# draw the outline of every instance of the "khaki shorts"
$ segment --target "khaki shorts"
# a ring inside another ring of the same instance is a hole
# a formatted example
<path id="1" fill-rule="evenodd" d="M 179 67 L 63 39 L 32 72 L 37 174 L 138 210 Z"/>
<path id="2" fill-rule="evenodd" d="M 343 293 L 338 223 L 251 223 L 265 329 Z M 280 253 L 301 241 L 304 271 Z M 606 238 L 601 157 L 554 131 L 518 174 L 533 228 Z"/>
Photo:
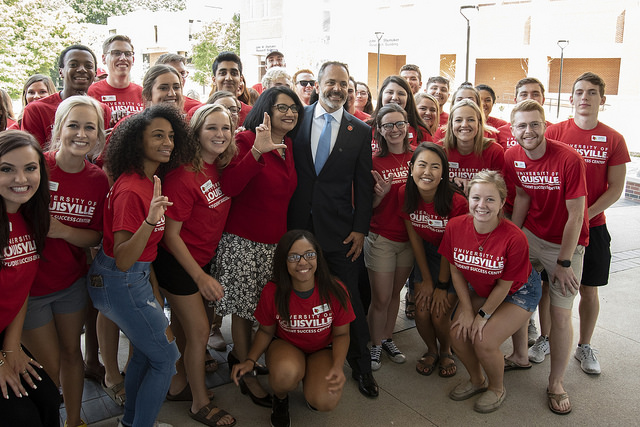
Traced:
<path id="1" fill-rule="evenodd" d="M 535 236 L 532 232 L 525 228 L 522 228 L 529 242 L 530 260 L 534 268 L 539 272 L 545 269 L 550 278 L 554 273 L 557 266 L 557 260 L 561 245 L 552 243 Z M 577 293 L 573 294 L 563 295 L 562 288 L 556 281 L 549 284 L 550 292 L 550 303 L 554 306 L 571 310 L 573 306 L 573 301 Z M 571 258 L 571 267 L 579 283 L 582 274 L 583 260 L 585 247 L 578 244 Z"/>
<path id="2" fill-rule="evenodd" d="M 409 241 L 405 242 L 396 242 L 388 239 L 378 234 L 369 232 L 365 239 L 364 248 L 364 259 L 366 267 L 372 271 L 381 272 L 393 272 L 398 268 L 406 267 L 407 268 L 412 268 L 414 264 L 414 257 L 411 246 Z"/>

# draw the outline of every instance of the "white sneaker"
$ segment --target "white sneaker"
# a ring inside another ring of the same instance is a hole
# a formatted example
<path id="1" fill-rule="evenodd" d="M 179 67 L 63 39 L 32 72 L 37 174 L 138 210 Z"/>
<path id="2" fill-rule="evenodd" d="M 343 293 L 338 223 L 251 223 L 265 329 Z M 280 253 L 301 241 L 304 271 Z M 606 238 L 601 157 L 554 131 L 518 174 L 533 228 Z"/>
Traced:
<path id="1" fill-rule="evenodd" d="M 533 319 L 529 319 L 528 330 L 528 346 L 530 347 L 535 344 L 536 340 L 538 337 L 538 332 L 537 328 Z"/>
<path id="2" fill-rule="evenodd" d="M 580 361 L 581 367 L 584 372 L 588 374 L 600 374 L 601 372 L 600 364 L 596 357 L 597 350 L 593 348 L 588 344 L 577 347 L 574 356 L 576 359 Z"/>
<path id="3" fill-rule="evenodd" d="M 536 363 L 540 363 L 544 361 L 546 355 L 550 355 L 550 347 L 548 337 L 540 336 L 536 341 L 534 345 L 528 349 L 528 357 L 530 361 Z"/>
<path id="4" fill-rule="evenodd" d="M 401 364 L 406 362 L 406 356 L 399 350 L 395 344 L 392 339 L 382 340 L 382 349 L 386 352 L 388 356 L 393 362 Z"/>
<path id="5" fill-rule="evenodd" d="M 379 370 L 381 366 L 381 358 L 382 346 L 372 345 L 370 351 L 371 365 L 371 369 L 374 371 Z"/>

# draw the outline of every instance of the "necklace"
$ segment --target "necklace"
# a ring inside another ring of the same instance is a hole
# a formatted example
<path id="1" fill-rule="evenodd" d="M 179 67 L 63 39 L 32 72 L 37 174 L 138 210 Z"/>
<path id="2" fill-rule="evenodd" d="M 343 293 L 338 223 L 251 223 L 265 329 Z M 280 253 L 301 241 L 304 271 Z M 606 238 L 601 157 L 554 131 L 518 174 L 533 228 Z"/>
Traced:
<path id="1" fill-rule="evenodd" d="M 396 162 L 398 164 L 400 169 L 404 168 L 408 168 L 408 165 L 407 154 L 413 154 L 409 152 L 405 152 L 401 153 L 402 157 L 401 161 L 395 157 L 401 155 L 399 154 L 390 153 L 391 156 Z"/>
<path id="2" fill-rule="evenodd" d="M 478 234 L 474 226 L 474 236 L 478 244 L 478 248 L 479 252 L 483 252 L 484 248 L 484 246 L 487 242 L 488 240 L 491 236 L 493 232 L 497 227 L 498 226 L 496 226 L 483 241 L 482 244 L 480 243 L 477 237 L 477 233 Z"/>

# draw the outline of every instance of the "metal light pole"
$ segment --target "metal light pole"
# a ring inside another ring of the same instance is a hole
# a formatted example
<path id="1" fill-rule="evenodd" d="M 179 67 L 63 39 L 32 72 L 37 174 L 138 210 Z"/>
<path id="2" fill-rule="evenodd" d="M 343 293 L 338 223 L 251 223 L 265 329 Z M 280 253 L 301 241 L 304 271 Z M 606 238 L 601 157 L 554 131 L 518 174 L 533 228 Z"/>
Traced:
<path id="1" fill-rule="evenodd" d="M 477 5 L 464 5 L 460 7 L 460 14 L 464 17 L 467 22 L 467 27 L 466 50 L 466 54 L 465 77 L 465 82 L 469 81 L 468 80 L 469 60 L 470 32 L 470 20 L 471 14 L 469 17 L 465 15 L 463 11 L 470 11 L 472 8 L 476 13 L 479 9 Z"/>
<path id="2" fill-rule="evenodd" d="M 557 119 L 559 116 L 560 105 L 561 95 L 562 80 L 563 70 L 563 53 L 564 49 L 568 46 L 569 42 L 568 40 L 558 40 L 557 44 L 561 49 L 561 64 L 559 80 L 558 98 L 557 107 Z"/>
<path id="3" fill-rule="evenodd" d="M 377 72 L 376 89 L 376 93 L 379 93 L 379 86 L 380 66 L 380 43 L 381 39 L 384 34 L 383 32 L 375 32 L 375 35 L 377 39 Z"/>

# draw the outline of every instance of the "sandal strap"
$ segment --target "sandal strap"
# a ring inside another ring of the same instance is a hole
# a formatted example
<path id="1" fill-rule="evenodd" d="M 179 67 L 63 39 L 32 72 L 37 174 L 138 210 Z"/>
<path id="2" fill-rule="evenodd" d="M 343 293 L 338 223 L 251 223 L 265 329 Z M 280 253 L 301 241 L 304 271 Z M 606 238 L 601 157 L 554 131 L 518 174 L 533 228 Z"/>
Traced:
<path id="1" fill-rule="evenodd" d="M 192 418 L 201 421 L 206 420 L 206 425 L 217 426 L 218 421 L 227 415 L 231 415 L 226 411 L 218 407 L 212 402 L 204 406 L 195 414 L 189 411 Z M 212 414 L 213 411 L 217 411 L 215 412 Z"/>

